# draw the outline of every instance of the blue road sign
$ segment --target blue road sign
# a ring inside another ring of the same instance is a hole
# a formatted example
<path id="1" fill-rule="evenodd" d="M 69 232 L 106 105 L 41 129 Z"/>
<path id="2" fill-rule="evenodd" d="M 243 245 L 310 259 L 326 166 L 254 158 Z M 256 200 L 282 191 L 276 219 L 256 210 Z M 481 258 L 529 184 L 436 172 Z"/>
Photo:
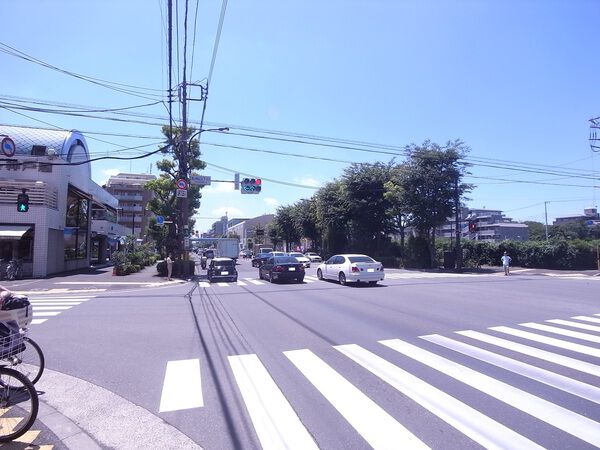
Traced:
<path id="1" fill-rule="evenodd" d="M 157 224 L 161 225 L 164 224 L 164 217 L 162 216 L 156 216 L 156 220 Z"/>

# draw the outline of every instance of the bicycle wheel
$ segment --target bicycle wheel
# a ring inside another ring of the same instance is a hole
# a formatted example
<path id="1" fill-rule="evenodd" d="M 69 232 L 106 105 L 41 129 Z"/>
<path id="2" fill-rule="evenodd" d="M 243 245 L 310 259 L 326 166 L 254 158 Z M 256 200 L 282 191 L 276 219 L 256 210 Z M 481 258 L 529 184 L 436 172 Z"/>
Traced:
<path id="1" fill-rule="evenodd" d="M 0 370 L 0 443 L 9 442 L 21 436 L 29 430 L 35 421 L 37 416 L 39 405 L 39 401 L 36 390 L 31 382 L 23 375 L 19 372 L 12 369 L 2 367 Z"/>
<path id="2" fill-rule="evenodd" d="M 18 371 L 24 375 L 34 384 L 40 379 L 45 367 L 45 359 L 42 351 L 39 345 L 29 337 L 24 337 L 23 342 L 25 349 L 15 358 L 11 358 L 11 368 Z"/>

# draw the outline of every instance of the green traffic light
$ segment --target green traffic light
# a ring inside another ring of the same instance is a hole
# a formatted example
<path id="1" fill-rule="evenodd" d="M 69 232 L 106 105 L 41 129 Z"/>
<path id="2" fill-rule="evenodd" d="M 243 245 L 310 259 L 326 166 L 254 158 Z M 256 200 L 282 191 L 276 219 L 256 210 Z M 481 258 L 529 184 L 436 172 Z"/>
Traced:
<path id="1" fill-rule="evenodd" d="M 22 203 L 18 205 L 18 212 L 27 212 L 28 210 L 29 209 L 27 204 Z"/>

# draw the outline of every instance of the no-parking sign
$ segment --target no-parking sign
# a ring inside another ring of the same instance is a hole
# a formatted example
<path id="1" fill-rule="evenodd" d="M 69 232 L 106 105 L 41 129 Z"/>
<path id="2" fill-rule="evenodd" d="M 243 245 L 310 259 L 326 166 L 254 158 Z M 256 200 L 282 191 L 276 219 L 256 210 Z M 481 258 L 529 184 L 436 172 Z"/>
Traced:
<path id="1" fill-rule="evenodd" d="M 16 147 L 14 142 L 11 138 L 7 137 L 6 137 L 2 139 L 0 146 L 5 156 L 10 157 L 14 156 L 16 151 Z"/>
<path id="2" fill-rule="evenodd" d="M 187 181 L 185 179 L 181 178 L 182 179 L 178 179 L 176 183 L 178 189 L 184 190 L 187 189 L 188 185 Z"/>

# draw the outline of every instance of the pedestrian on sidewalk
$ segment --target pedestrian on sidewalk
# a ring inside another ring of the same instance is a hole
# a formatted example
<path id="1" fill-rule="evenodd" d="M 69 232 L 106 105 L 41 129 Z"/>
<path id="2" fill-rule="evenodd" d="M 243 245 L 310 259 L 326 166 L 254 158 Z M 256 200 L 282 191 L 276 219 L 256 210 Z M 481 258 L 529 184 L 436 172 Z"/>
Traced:
<path id="1" fill-rule="evenodd" d="M 169 253 L 166 260 L 167 268 L 167 278 L 170 282 L 172 279 L 173 261 L 172 257 L 172 253 Z"/>
<path id="2" fill-rule="evenodd" d="M 507 254 L 506 250 L 501 258 L 501 260 L 504 270 L 504 275 L 506 276 L 510 275 L 510 267 L 511 257 Z"/>

